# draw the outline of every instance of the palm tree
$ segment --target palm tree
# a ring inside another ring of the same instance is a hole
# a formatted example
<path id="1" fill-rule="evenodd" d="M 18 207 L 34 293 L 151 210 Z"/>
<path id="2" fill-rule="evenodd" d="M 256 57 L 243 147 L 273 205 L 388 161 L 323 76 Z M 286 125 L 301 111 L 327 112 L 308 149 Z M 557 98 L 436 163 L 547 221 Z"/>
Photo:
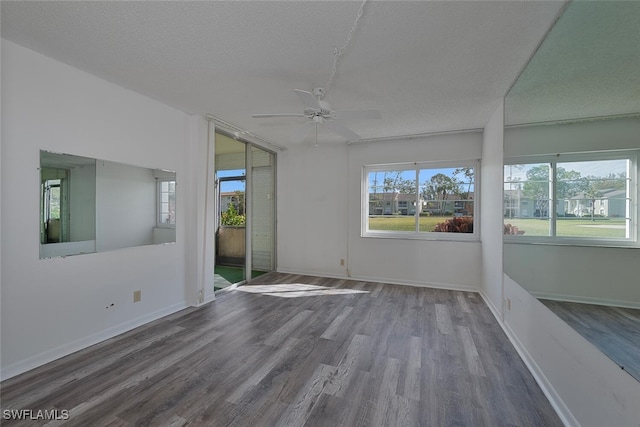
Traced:
<path id="1" fill-rule="evenodd" d="M 442 173 L 438 173 L 432 177 L 429 181 L 424 184 L 423 194 L 425 195 L 427 199 L 440 200 L 441 207 L 440 208 L 440 214 L 444 213 L 446 201 L 449 194 L 454 194 L 459 192 L 460 184 L 454 179 Z"/>

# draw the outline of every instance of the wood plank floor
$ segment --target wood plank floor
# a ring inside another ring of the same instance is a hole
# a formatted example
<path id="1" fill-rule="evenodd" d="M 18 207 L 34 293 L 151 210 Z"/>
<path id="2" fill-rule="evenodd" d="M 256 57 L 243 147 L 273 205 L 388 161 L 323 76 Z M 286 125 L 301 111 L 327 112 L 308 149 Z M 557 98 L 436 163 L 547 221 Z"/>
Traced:
<path id="1" fill-rule="evenodd" d="M 187 309 L 1 383 L 1 409 L 70 410 L 68 421 L 3 421 L 2 425 L 137 426 L 559 426 L 563 425 L 479 295 L 463 292 L 272 273 L 228 293 L 204 307 Z"/>
<path id="2" fill-rule="evenodd" d="M 640 310 L 636 309 L 552 300 L 540 299 L 540 301 L 623 369 L 635 378 L 640 381 Z"/>

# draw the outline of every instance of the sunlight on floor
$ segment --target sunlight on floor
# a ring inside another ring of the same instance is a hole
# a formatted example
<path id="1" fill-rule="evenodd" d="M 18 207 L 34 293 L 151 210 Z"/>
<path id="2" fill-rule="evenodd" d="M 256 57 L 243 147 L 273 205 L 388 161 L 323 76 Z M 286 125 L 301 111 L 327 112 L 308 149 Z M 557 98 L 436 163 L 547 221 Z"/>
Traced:
<path id="1" fill-rule="evenodd" d="M 249 293 L 256 293 L 273 296 L 288 298 L 292 298 L 309 296 L 330 295 L 339 295 L 354 294 L 369 293 L 369 291 L 343 288 L 335 288 L 306 284 L 301 284 L 298 283 L 294 284 L 253 285 L 241 286 L 236 290 Z"/>

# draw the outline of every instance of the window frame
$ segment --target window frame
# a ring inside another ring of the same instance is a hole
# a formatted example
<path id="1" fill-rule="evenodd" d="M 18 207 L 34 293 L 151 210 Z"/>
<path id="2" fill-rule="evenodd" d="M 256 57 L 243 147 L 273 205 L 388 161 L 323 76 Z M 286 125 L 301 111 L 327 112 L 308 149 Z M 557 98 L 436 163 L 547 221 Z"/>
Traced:
<path id="1" fill-rule="evenodd" d="M 551 235 L 543 236 L 511 235 L 503 235 L 503 243 L 534 244 L 543 244 L 577 246 L 614 247 L 630 247 L 635 248 L 640 247 L 638 226 L 639 214 L 640 185 L 637 183 L 640 176 L 640 150 L 632 149 L 630 150 L 612 150 L 596 152 L 558 153 L 556 154 L 506 157 L 503 162 L 503 224 L 507 222 L 504 213 L 506 209 L 504 187 L 507 183 L 504 173 L 505 168 L 510 165 L 544 163 L 549 164 L 553 174 L 549 194 L 551 208 L 549 209 L 550 231 Z M 563 163 L 597 161 L 619 160 L 622 159 L 629 160 L 630 164 L 627 178 L 630 182 L 628 192 L 630 200 L 629 205 L 629 237 L 619 238 L 566 236 L 557 236 L 557 222 L 558 216 L 556 210 L 558 201 L 557 194 L 557 163 Z"/>
<path id="2" fill-rule="evenodd" d="M 175 178 L 171 178 L 157 177 L 156 180 L 156 228 L 172 229 L 176 228 L 176 218 L 173 223 L 163 223 L 161 220 L 163 211 L 162 210 L 162 183 L 167 182 L 174 182 L 174 197 L 175 197 L 177 182 Z M 175 199 L 173 203 L 177 203 Z"/>
<path id="3" fill-rule="evenodd" d="M 476 159 L 470 160 L 448 161 L 430 161 L 366 165 L 362 167 L 361 178 L 361 237 L 368 238 L 380 238 L 410 240 L 445 241 L 480 242 L 480 160 Z M 420 186 L 419 179 L 420 171 L 426 169 L 455 168 L 462 168 L 471 166 L 474 170 L 474 178 L 473 217 L 474 221 L 473 228 L 473 233 L 463 233 L 418 231 L 421 209 L 416 208 L 414 216 L 416 223 L 416 230 L 412 231 L 378 230 L 369 230 L 369 173 L 374 172 L 403 171 L 416 171 L 416 207 L 420 204 Z"/>

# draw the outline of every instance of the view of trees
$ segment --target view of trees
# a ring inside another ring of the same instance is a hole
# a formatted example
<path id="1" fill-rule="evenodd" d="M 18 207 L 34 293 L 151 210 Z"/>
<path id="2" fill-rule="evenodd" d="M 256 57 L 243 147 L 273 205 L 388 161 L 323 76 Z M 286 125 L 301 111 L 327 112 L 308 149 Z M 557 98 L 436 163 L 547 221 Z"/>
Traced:
<path id="1" fill-rule="evenodd" d="M 378 176 L 379 173 L 374 173 L 370 184 L 373 188 L 373 193 L 376 194 L 378 189 L 382 188 L 382 192 L 387 193 L 414 194 L 416 185 L 414 180 L 402 178 L 402 173 L 405 171 L 386 171 L 382 172 L 382 179 L 380 180 Z"/>
<path id="2" fill-rule="evenodd" d="M 380 207 L 383 201 L 390 198 L 395 194 L 415 194 L 419 190 L 420 197 L 426 201 L 432 201 L 439 205 L 439 211 L 444 212 L 446 200 L 469 200 L 473 191 L 474 173 L 474 167 L 456 168 L 451 171 L 444 169 L 421 184 L 420 189 L 416 184 L 416 179 L 405 178 L 408 171 L 391 171 L 371 172 L 369 181 L 370 189 L 370 201 L 376 201 Z"/>
<path id="3" fill-rule="evenodd" d="M 237 211 L 239 215 L 244 215 L 245 211 L 245 192 L 240 190 L 236 190 L 232 199 L 232 203 L 234 204 Z"/>
<path id="4" fill-rule="evenodd" d="M 585 200 L 589 200 L 592 207 L 596 200 L 603 197 L 603 191 L 622 190 L 626 188 L 626 173 L 611 173 L 605 177 L 590 175 L 583 176 L 580 172 L 573 170 L 568 170 L 562 167 L 557 167 L 556 174 L 556 200 L 570 199 L 578 196 Z M 533 200 L 535 204 L 535 217 L 549 217 L 549 212 L 550 184 L 549 165 L 543 164 L 530 168 L 526 173 L 527 179 L 522 186 L 523 197 Z M 592 218 L 594 214 L 593 209 L 590 210 Z M 510 182 L 518 182 L 516 178 Z"/>
<path id="5" fill-rule="evenodd" d="M 379 209 L 383 209 L 383 202 L 389 200 L 394 200 L 396 194 L 415 194 L 416 186 L 415 179 L 409 179 L 402 177 L 407 171 L 386 171 L 382 172 L 375 172 L 370 174 L 370 201 L 375 201 L 376 205 Z M 396 212 L 383 212 L 387 214 L 396 214 Z"/>
<path id="6" fill-rule="evenodd" d="M 245 226 L 246 221 L 245 212 L 245 192 L 240 190 L 235 190 L 229 201 L 225 210 L 221 212 L 220 224 L 224 226 Z"/>
<path id="7" fill-rule="evenodd" d="M 430 180 L 424 183 L 421 190 L 421 195 L 424 200 L 433 200 L 440 204 L 440 211 L 444 213 L 446 201 L 450 198 L 461 200 L 468 200 L 472 198 L 471 193 L 474 180 L 474 170 L 472 167 L 456 168 L 450 176 L 443 173 L 439 173 L 432 176 Z"/>
<path id="8" fill-rule="evenodd" d="M 246 226 L 246 218 L 244 214 L 239 214 L 235 207 L 233 203 L 229 203 L 227 210 L 221 213 L 221 217 L 220 221 L 221 225 L 226 226 Z"/>

